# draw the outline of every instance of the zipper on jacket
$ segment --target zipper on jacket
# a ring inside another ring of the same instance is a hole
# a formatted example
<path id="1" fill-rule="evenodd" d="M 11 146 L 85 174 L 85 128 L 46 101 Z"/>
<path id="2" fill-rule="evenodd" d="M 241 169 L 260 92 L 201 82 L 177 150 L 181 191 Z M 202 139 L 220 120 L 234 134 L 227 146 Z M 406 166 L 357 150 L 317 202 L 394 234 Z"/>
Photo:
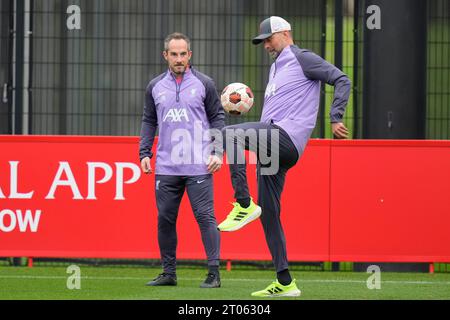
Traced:
<path id="1" fill-rule="evenodd" d="M 179 102 L 180 98 L 178 97 L 180 96 L 181 84 L 183 80 L 184 76 L 183 76 L 179 84 L 176 80 L 176 88 L 177 86 L 176 93 L 176 102 Z"/>
<path id="2" fill-rule="evenodd" d="M 181 87 L 181 84 L 184 78 L 184 73 L 179 84 L 178 83 L 176 78 L 174 74 L 172 72 L 172 78 L 174 79 L 176 86 L 176 102 L 178 103 L 180 99 L 179 98 L 180 91 Z"/>

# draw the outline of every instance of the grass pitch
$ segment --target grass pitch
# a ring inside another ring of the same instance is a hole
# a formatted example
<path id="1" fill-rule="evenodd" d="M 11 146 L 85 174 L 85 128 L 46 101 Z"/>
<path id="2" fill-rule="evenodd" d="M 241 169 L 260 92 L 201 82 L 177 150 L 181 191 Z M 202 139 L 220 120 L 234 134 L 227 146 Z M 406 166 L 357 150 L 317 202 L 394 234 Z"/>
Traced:
<path id="1" fill-rule="evenodd" d="M 275 278 L 274 271 L 258 270 L 244 270 L 234 269 L 228 272 L 221 270 L 222 287 L 218 289 L 202 289 L 198 287 L 206 275 L 206 269 L 178 268 L 178 287 L 148 287 L 144 284 L 160 273 L 160 268 L 112 267 L 101 267 L 81 266 L 80 289 L 68 289 L 67 285 L 69 274 L 66 267 L 0 267 L 0 300 L 20 300 L 24 299 L 35 300 L 70 300 L 74 299 L 93 300 L 113 299 L 128 300 L 239 300 L 262 299 L 250 297 L 250 293 L 265 288 Z M 391 300 L 406 299 L 420 300 L 427 299 L 450 299 L 450 274 L 396 273 L 381 273 L 381 289 L 368 289 L 367 280 L 370 274 L 350 272 L 329 272 L 293 271 L 292 275 L 297 279 L 297 284 L 303 294 L 297 298 L 275 298 L 279 300 L 342 299 L 342 300 L 377 299 Z"/>

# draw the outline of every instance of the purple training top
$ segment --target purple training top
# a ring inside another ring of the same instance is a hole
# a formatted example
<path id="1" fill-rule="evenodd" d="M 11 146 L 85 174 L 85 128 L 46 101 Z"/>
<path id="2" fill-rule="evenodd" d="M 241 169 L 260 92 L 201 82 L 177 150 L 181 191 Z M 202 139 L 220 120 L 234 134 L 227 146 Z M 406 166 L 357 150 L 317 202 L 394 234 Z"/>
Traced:
<path id="1" fill-rule="evenodd" d="M 269 80 L 266 88 L 261 122 L 274 123 L 286 131 L 295 145 L 300 156 L 304 150 L 316 123 L 320 97 L 320 82 L 322 81 L 335 86 L 334 97 L 330 113 L 331 122 L 341 122 L 346 106 L 350 92 L 350 80 L 343 72 L 314 53 L 310 51 L 292 45 L 285 47 L 270 68 Z"/>
<path id="2" fill-rule="evenodd" d="M 224 111 L 220 102 L 213 80 L 191 67 L 185 72 L 181 82 L 177 83 L 175 76 L 170 70 L 151 80 L 146 90 L 144 111 L 142 122 L 140 145 L 140 159 L 153 156 L 151 151 L 157 128 L 159 132 L 155 173 L 163 175 L 174 175 L 191 176 L 208 174 L 206 159 L 211 152 L 211 136 L 206 133 L 212 128 L 221 130 L 224 126 Z"/>

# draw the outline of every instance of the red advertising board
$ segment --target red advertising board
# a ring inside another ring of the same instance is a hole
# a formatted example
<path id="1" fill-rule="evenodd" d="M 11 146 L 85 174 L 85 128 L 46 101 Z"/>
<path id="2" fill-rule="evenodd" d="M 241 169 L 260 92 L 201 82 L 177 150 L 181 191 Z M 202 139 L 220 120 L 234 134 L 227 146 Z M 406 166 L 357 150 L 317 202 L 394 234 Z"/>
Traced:
<path id="1" fill-rule="evenodd" d="M 288 247 L 288 258 L 292 261 L 402 261 L 450 262 L 450 203 L 447 199 L 450 191 L 450 141 L 337 141 L 312 139 L 297 166 L 289 171 L 282 197 L 282 219 Z M 143 175 L 138 164 L 138 137 L 14 136 L 0 136 L 0 256 L 122 258 L 160 258 L 157 237 L 157 216 L 154 193 L 154 175 Z M 260 222 L 256 221 L 239 231 L 221 234 L 221 258 L 240 260 L 271 260 Z M 181 204 L 177 226 L 178 234 L 178 259 L 205 259 L 199 230 L 186 195 Z M 228 169 L 225 165 L 214 177 L 215 212 L 219 223 L 230 212 L 233 195 Z M 250 190 L 256 199 L 255 165 L 248 165 Z"/>
<path id="2" fill-rule="evenodd" d="M 158 255 L 157 244 L 153 241 L 156 215 L 150 211 L 152 203 L 150 179 L 142 179 L 136 156 L 139 150 L 135 138 L 39 137 L 9 137 L 1 140 L 2 151 L 0 157 L 0 187 L 5 197 L 0 200 L 0 207 L 3 213 L 8 210 L 2 221 L 3 229 L 0 233 L 0 255 L 5 256 L 64 257 L 119 257 L 128 258 Z M 20 225 L 21 215 L 28 211 L 29 221 L 34 220 L 35 230 L 31 229 L 31 223 Z M 17 190 L 13 190 L 11 181 L 16 181 Z M 16 163 L 17 170 L 12 169 L 12 163 Z M 12 230 L 5 232 L 5 226 Z M 20 198 L 13 193 L 21 194 Z"/>
<path id="3" fill-rule="evenodd" d="M 331 180 L 332 198 L 331 202 L 330 259 L 336 261 L 379 261 L 402 262 L 450 262 L 450 141 L 339 141 L 332 145 Z"/>

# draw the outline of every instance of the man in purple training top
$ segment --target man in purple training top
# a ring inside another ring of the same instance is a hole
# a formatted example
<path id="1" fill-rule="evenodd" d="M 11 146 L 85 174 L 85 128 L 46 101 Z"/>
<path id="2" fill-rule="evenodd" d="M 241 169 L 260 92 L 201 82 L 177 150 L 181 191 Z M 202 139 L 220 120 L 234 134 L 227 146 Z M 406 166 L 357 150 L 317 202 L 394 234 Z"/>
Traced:
<path id="1" fill-rule="evenodd" d="M 289 22 L 279 17 L 273 16 L 264 20 L 260 25 L 260 35 L 252 40 L 253 44 L 263 43 L 265 49 L 274 61 L 271 67 L 265 94 L 263 110 L 260 122 L 244 123 L 223 128 L 226 149 L 236 201 L 233 209 L 227 217 L 218 227 L 220 231 L 236 231 L 260 216 L 267 242 L 277 274 L 277 280 L 261 291 L 253 292 L 252 296 L 266 297 L 283 296 L 300 296 L 300 291 L 289 273 L 285 238 L 280 219 L 280 201 L 287 171 L 295 165 L 304 151 L 316 123 L 320 96 L 320 81 L 335 86 L 334 97 L 330 114 L 332 131 L 335 138 L 347 138 L 349 132 L 342 122 L 350 91 L 350 82 L 347 76 L 337 68 L 312 52 L 298 47 L 294 45 Z M 248 188 L 245 163 L 236 158 L 245 149 L 257 152 L 258 206 L 250 196 Z M 262 156 L 268 154 L 273 159 L 268 162 Z M 301 201 L 297 207 L 301 210 Z"/>
<path id="2" fill-rule="evenodd" d="M 215 288 L 220 287 L 219 265 L 220 237 L 214 212 L 213 199 L 213 181 L 212 174 L 220 169 L 222 162 L 221 155 L 222 144 L 220 131 L 224 126 L 224 113 L 213 80 L 190 66 L 189 62 L 192 55 L 189 38 L 182 33 L 173 33 L 165 38 L 163 55 L 168 63 L 168 70 L 151 81 L 146 90 L 144 111 L 142 121 L 140 144 L 140 154 L 141 166 L 144 173 L 151 173 L 152 169 L 150 164 L 151 152 L 156 130 L 159 130 L 155 176 L 155 189 L 158 214 L 158 240 L 163 268 L 163 272 L 147 285 L 153 286 L 176 285 L 176 250 L 177 242 L 176 223 L 180 202 L 186 189 L 191 206 L 199 226 L 208 261 L 208 275 L 200 287 L 205 288 Z M 215 150 L 211 149 L 212 134 L 209 129 L 217 129 L 220 139 L 215 143 L 221 146 Z"/>

